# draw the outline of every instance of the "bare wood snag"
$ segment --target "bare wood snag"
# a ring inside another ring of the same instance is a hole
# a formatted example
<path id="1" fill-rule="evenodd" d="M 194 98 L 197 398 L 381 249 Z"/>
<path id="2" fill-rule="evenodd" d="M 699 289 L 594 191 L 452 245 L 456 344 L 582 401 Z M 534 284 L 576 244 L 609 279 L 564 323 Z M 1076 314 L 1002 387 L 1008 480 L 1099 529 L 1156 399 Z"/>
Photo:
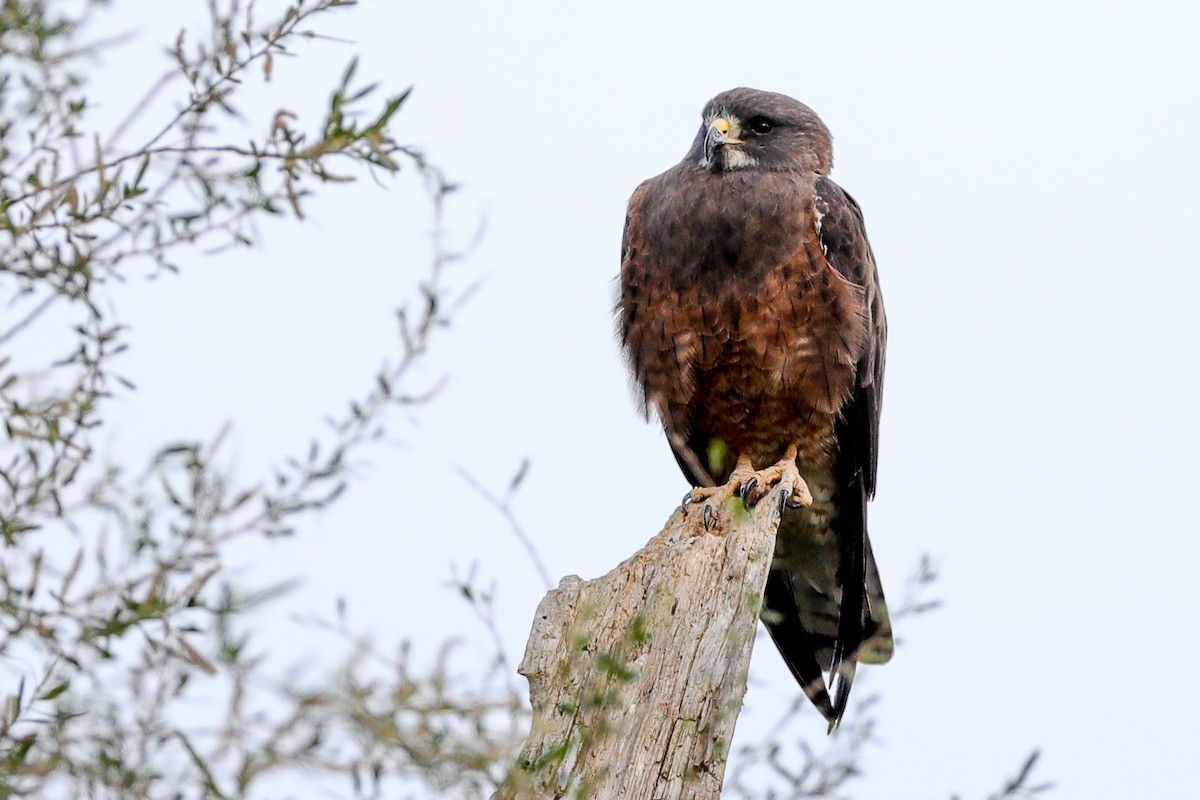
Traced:
<path id="1" fill-rule="evenodd" d="M 534 715 L 529 739 L 495 798 L 711 798 L 719 797 L 730 742 L 745 691 L 748 668 L 778 526 L 781 489 L 775 489 L 751 511 L 744 511 L 740 500 L 731 500 L 709 533 L 700 506 L 678 509 L 647 545 L 607 575 L 588 581 L 568 576 L 540 603 L 519 672 L 528 677 Z"/>

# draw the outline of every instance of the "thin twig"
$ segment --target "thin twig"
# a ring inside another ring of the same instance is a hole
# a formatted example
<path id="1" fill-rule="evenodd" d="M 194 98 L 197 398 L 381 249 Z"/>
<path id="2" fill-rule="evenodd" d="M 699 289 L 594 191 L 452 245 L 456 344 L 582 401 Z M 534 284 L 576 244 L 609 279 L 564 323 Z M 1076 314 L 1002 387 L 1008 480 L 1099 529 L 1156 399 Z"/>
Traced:
<path id="1" fill-rule="evenodd" d="M 63 296 L 59 293 L 53 293 L 44 298 L 41 302 L 24 317 L 2 334 L 0 334 L 0 344 L 5 344 L 19 333 L 25 328 L 31 324 L 55 302 Z"/>
<path id="2" fill-rule="evenodd" d="M 462 466 L 456 466 L 455 470 L 474 490 L 502 515 L 509 525 L 510 529 L 526 550 L 529 557 L 542 580 L 547 590 L 552 589 L 555 585 L 547 569 L 541 560 L 536 548 L 513 513 L 508 498 L 501 500 L 490 492 Z"/>

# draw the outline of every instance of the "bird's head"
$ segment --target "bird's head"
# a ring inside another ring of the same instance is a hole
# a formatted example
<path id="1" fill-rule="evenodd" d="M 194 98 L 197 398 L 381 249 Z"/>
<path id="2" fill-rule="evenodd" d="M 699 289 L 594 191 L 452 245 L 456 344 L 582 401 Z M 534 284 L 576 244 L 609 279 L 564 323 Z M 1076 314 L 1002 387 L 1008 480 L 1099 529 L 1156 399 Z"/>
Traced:
<path id="1" fill-rule="evenodd" d="M 737 88 L 719 94 L 706 104 L 701 128 L 689 153 L 689 160 L 706 170 L 720 172 L 747 169 L 774 171 L 803 171 L 827 175 L 832 165 L 832 146 L 829 131 L 817 115 L 807 106 L 785 95 L 747 88 Z"/>

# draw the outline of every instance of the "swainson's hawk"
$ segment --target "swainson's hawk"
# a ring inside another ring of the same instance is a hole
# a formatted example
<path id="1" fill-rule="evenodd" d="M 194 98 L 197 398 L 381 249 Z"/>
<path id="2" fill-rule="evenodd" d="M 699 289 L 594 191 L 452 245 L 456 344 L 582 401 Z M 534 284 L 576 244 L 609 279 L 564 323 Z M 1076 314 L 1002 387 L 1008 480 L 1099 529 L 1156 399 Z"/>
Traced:
<path id="1" fill-rule="evenodd" d="M 715 96 L 705 107 L 699 132 L 682 162 L 639 186 L 630 200 L 623 243 L 618 329 L 646 409 L 658 413 L 681 469 L 695 487 L 689 501 L 705 503 L 706 521 L 736 492 L 751 505 L 782 480 L 793 487 L 781 522 L 763 618 L 777 647 L 804 690 L 834 728 L 844 712 L 857 662 L 884 663 L 892 654 L 891 628 L 867 532 L 867 501 L 874 495 L 886 325 L 874 260 L 857 203 L 827 176 L 833 163 L 830 132 L 812 109 L 786 96 L 742 87 Z"/>

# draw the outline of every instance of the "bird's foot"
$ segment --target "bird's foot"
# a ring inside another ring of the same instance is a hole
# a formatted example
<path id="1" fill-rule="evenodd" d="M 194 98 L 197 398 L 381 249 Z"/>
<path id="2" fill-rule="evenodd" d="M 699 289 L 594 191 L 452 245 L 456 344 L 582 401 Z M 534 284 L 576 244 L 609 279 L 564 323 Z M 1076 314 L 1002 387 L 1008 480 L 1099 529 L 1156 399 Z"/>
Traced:
<path id="1" fill-rule="evenodd" d="M 796 466 L 796 447 L 789 447 L 783 459 L 767 468 L 755 471 L 748 457 L 740 457 L 736 467 L 725 484 L 717 487 L 695 487 L 684 497 L 684 505 L 704 503 L 703 512 L 706 530 L 711 530 L 715 522 L 718 510 L 736 495 L 740 498 L 747 509 L 753 507 L 777 484 L 788 488 L 780 494 L 781 512 L 783 506 L 796 508 L 809 506 L 814 501 L 811 492 Z"/>

